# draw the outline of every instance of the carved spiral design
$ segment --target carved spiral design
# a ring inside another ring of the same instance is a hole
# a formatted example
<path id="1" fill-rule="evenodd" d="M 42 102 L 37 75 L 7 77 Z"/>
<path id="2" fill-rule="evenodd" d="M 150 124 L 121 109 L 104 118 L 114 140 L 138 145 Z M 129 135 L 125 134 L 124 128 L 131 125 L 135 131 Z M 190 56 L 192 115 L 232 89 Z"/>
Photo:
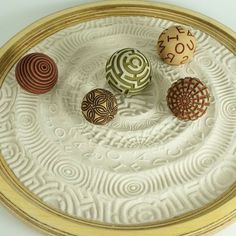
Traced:
<path id="1" fill-rule="evenodd" d="M 67 183 L 73 184 L 82 187 L 87 185 L 87 182 L 90 176 L 90 173 L 88 169 L 81 165 L 77 165 L 70 160 L 64 159 L 59 159 L 61 160 L 57 160 L 49 165 L 48 168 L 49 169 L 57 176 L 64 179 Z"/>
<path id="2" fill-rule="evenodd" d="M 37 94 L 41 94 L 45 93 L 49 91 L 53 88 L 57 81 L 58 77 L 58 70 L 56 65 L 54 61 L 48 56 L 44 54 L 40 53 L 32 53 L 23 57 L 19 62 L 16 67 L 16 72 L 15 70 L 16 78 L 20 86 L 25 90 L 31 93 Z"/>

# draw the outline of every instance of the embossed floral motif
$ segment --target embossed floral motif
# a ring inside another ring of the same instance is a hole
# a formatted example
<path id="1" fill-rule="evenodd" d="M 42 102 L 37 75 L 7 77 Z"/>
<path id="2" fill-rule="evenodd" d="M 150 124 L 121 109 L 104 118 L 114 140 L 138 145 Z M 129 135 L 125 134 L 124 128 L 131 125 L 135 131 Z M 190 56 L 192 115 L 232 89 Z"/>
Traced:
<path id="1" fill-rule="evenodd" d="M 84 98 L 82 102 L 81 108 L 84 116 L 89 122 L 98 125 L 103 125 L 111 121 L 117 113 L 117 101 L 115 97 L 110 91 L 103 89 L 95 89 L 91 91 L 84 97 Z"/>

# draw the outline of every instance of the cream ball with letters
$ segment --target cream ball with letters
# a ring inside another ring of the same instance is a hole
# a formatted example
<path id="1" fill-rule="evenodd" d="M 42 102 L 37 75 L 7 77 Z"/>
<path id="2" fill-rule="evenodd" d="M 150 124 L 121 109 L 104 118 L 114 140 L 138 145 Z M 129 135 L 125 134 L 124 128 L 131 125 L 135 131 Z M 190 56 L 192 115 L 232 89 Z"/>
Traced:
<path id="1" fill-rule="evenodd" d="M 159 37 L 157 45 L 157 49 L 161 59 L 166 63 L 172 65 L 176 65 L 185 64 L 189 62 L 193 59 L 194 53 L 196 49 L 196 40 L 195 36 L 191 33 L 191 31 L 187 29 L 182 26 L 176 25 L 178 26 L 173 26 L 164 30 Z"/>

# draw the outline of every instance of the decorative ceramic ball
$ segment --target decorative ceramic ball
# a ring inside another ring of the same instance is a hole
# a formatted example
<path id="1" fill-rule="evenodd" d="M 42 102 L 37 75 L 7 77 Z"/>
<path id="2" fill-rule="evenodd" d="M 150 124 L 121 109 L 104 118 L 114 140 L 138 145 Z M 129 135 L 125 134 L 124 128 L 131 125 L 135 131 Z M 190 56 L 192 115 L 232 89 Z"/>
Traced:
<path id="1" fill-rule="evenodd" d="M 187 29 L 181 26 L 173 26 L 169 28 L 164 30 L 159 37 L 157 47 L 158 52 L 162 60 L 166 63 L 172 65 L 177 65 L 184 64 L 189 62 L 193 59 L 194 53 L 196 49 L 196 40 L 194 35 Z"/>
<path id="2" fill-rule="evenodd" d="M 128 48 L 124 48 L 114 53 L 106 63 L 106 78 L 110 86 L 117 91 L 123 94 L 136 94 L 142 90 L 148 85 L 151 80 L 151 67 L 150 63 L 146 57 L 142 53 L 136 49 Z"/>
<path id="3" fill-rule="evenodd" d="M 86 120 L 90 122 L 91 123 L 98 125 L 104 125 L 111 121 L 117 113 L 117 101 L 115 97 L 110 91 L 103 89 L 98 88 L 100 89 L 95 89 L 86 94 L 84 98 L 83 99 L 81 106 L 82 112 Z"/>
<path id="4" fill-rule="evenodd" d="M 31 93 L 38 94 L 42 94 L 47 92 L 51 90 L 55 85 L 57 81 L 58 77 L 58 71 L 57 66 L 53 60 L 48 56 L 44 54 L 40 53 L 32 53 L 25 56 L 18 62 L 16 67 L 15 74 L 18 84 L 25 90 Z"/>
<path id="5" fill-rule="evenodd" d="M 167 103 L 169 107 L 172 112 L 178 119 L 186 121 L 191 120 L 195 120 L 202 116 L 206 111 L 209 105 L 210 105 L 209 100 L 210 95 L 208 89 L 205 84 L 198 79 L 189 77 L 183 78 L 185 79 L 180 79 L 176 82 L 172 84 L 168 91 L 167 98 Z"/>

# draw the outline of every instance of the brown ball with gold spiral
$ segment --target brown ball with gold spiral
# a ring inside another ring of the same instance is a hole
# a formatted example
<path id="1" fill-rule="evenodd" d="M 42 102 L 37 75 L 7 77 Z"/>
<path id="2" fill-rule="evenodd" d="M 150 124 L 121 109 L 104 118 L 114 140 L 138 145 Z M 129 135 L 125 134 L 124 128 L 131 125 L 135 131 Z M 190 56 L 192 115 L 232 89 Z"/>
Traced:
<path id="1" fill-rule="evenodd" d="M 32 53 L 23 57 L 18 63 L 16 67 L 15 74 L 17 81 L 22 88 L 27 91 L 31 93 L 38 94 L 42 94 L 47 92 L 51 90 L 55 85 L 57 81 L 58 77 L 58 71 L 57 66 L 53 60 L 48 56 L 42 53 Z"/>
<path id="2" fill-rule="evenodd" d="M 86 120 L 93 124 L 100 125 L 104 125 L 111 121 L 115 116 L 117 113 L 117 101 L 115 97 L 110 91 L 103 89 L 98 88 L 93 90 L 86 94 L 84 98 L 83 99 L 81 106 L 82 112 Z"/>
<path id="3" fill-rule="evenodd" d="M 167 98 L 167 103 L 170 109 L 175 116 L 179 119 L 185 121 L 191 120 L 195 120 L 202 116 L 206 111 L 209 105 L 210 105 L 209 101 L 210 95 L 207 86 L 198 79 L 197 78 L 185 77 L 184 79 L 180 79 L 171 86 L 168 91 Z"/>

